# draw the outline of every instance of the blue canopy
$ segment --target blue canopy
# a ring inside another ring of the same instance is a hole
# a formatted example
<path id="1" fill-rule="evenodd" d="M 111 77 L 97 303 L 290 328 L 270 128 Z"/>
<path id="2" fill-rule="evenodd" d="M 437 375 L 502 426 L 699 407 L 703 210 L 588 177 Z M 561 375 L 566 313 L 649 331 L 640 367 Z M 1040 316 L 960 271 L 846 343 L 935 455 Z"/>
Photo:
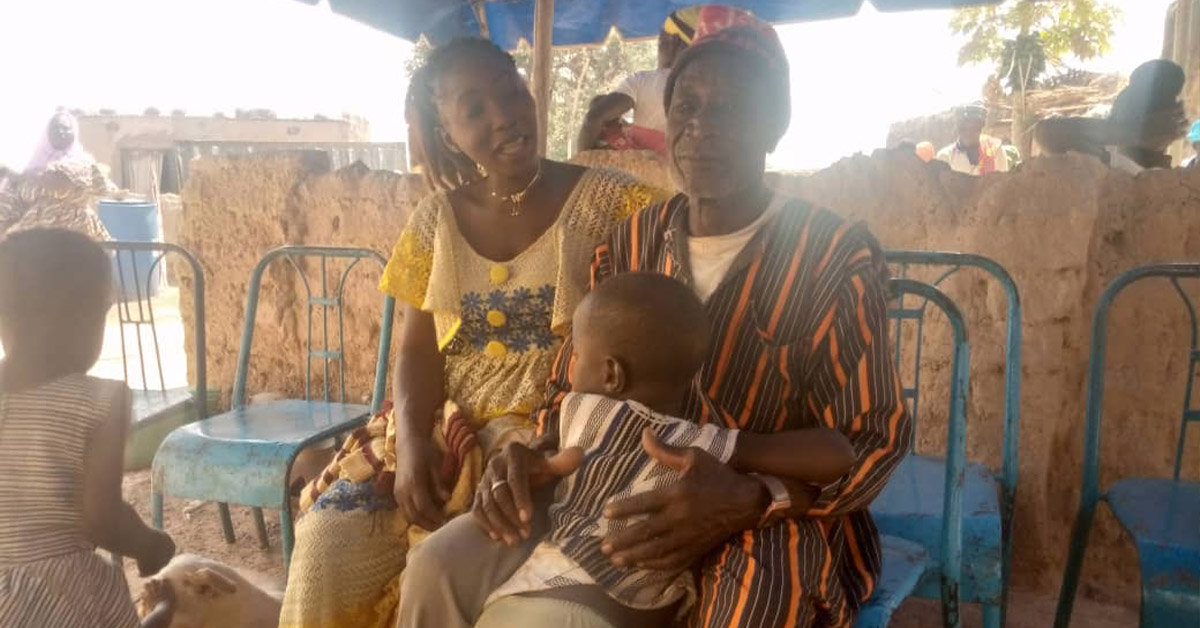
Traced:
<path id="1" fill-rule="evenodd" d="M 626 39 L 656 36 L 667 15 L 674 10 L 699 4 L 703 0 L 555 0 L 553 40 L 555 46 L 601 43 L 614 27 Z M 480 22 L 470 0 L 327 0 L 335 12 L 409 40 L 416 40 L 422 33 L 436 44 L 460 36 L 477 36 L 481 33 Z M 722 3 L 752 11 L 756 16 L 773 23 L 797 22 L 853 16 L 859 12 L 864 0 L 717 0 Z M 536 0 L 475 0 L 481 3 L 491 39 L 506 50 L 516 48 L 521 38 L 531 42 Z M 997 4 L 1002 0 L 869 0 L 880 11 L 956 8 L 984 4 Z M 299 0 L 315 5 L 319 0 Z"/>

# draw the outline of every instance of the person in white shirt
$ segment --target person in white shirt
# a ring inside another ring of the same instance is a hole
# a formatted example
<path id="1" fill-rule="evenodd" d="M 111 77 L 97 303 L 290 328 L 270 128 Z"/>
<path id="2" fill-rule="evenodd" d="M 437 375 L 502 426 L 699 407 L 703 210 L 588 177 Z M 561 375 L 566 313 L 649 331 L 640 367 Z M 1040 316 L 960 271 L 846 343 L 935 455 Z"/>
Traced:
<path id="1" fill-rule="evenodd" d="M 977 176 L 997 172 L 1007 172 L 1010 168 L 1009 159 L 1000 140 L 982 133 L 987 120 L 988 110 L 979 103 L 960 107 L 955 110 L 957 122 L 958 137 L 956 142 L 945 147 L 938 153 L 937 159 L 948 164 L 954 171 Z"/>
<path id="2" fill-rule="evenodd" d="M 633 110 L 634 134 L 643 134 L 638 128 L 657 135 L 660 145 L 666 125 L 663 95 L 668 77 L 677 55 L 689 45 L 694 34 L 700 6 L 676 11 L 668 16 L 658 37 L 658 60 L 656 69 L 638 72 L 628 77 L 613 92 L 593 98 L 577 141 L 577 149 L 581 151 L 595 148 L 599 145 L 606 128 Z"/>
<path id="3" fill-rule="evenodd" d="M 1104 119 L 1065 117 L 1044 120 L 1037 125 L 1035 138 L 1046 153 L 1061 154 L 1070 151 L 1086 153 L 1095 156 L 1111 167 L 1134 174 L 1150 168 L 1171 168 L 1172 160 L 1167 151 L 1168 147 L 1186 134 L 1188 124 L 1183 104 L 1179 99 L 1185 78 L 1182 67 L 1170 61 L 1158 59 L 1142 64 L 1130 75 L 1130 83 L 1118 96 L 1108 117 Z"/>
<path id="4" fill-rule="evenodd" d="M 677 57 L 695 41 L 722 29 L 752 24 L 756 18 L 748 11 L 722 5 L 708 4 L 694 6 L 672 12 L 665 21 L 658 40 L 658 69 L 636 73 L 628 77 L 614 92 L 593 98 L 577 141 L 577 150 L 582 151 L 602 147 L 617 149 L 646 149 L 665 154 L 666 113 L 663 102 L 664 93 L 669 75 Z M 633 126 L 622 129 L 621 118 L 632 109 Z"/>

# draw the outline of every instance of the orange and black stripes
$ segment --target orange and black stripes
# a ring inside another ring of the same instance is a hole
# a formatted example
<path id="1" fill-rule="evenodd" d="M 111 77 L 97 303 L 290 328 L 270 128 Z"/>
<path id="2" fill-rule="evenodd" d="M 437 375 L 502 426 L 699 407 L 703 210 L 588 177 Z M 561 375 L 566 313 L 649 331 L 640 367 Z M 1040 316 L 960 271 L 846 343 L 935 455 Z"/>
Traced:
<path id="1" fill-rule="evenodd" d="M 878 534 L 866 509 L 908 449 L 912 429 L 887 350 L 886 271 L 878 245 L 864 228 L 800 201 L 791 201 L 746 247 L 706 305 L 713 331 L 710 353 L 683 411 L 683 418 L 702 423 L 715 419 L 729 426 L 760 433 L 826 426 L 841 430 L 852 441 L 859 458 L 848 476 L 824 488 L 807 517 L 733 537 L 700 565 L 699 599 L 689 625 L 704 628 L 794 626 L 852 626 L 858 607 L 870 595 L 880 568 Z M 666 204 L 640 212 L 618 226 L 597 251 L 592 280 L 595 284 L 614 274 L 640 271 L 659 272 L 690 282 L 686 259 L 686 199 L 677 196 Z M 550 403 L 538 413 L 539 425 L 552 431 L 557 417 L 553 401 L 571 385 L 560 358 L 548 390 Z"/>

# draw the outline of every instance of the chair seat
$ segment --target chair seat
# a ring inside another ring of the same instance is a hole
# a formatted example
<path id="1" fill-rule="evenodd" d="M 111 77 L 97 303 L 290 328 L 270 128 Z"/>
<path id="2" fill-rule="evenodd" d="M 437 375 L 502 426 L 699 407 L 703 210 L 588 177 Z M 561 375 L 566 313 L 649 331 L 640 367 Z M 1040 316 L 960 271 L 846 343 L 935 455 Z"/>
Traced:
<path id="1" fill-rule="evenodd" d="M 870 508 L 881 534 L 899 537 L 920 544 L 935 564 L 940 556 L 945 475 L 945 464 L 943 458 L 909 455 L 897 468 L 889 482 Z M 999 487 L 990 470 L 979 464 L 967 463 L 963 496 L 963 557 L 961 591 L 963 601 L 999 604 L 1002 596 L 1002 543 Z M 940 598 L 940 584 L 937 571 L 931 569 L 918 587 L 917 595 L 926 598 Z"/>
<path id="2" fill-rule="evenodd" d="M 1183 625 L 1175 620 L 1185 620 L 1191 625 L 1200 625 L 1200 483 L 1153 478 L 1132 478 L 1115 482 L 1108 491 L 1106 498 L 1119 522 L 1130 534 L 1137 545 L 1142 574 L 1143 592 L 1143 615 L 1150 612 L 1161 618 L 1177 618 L 1155 622 L 1155 625 Z"/>
<path id="3" fill-rule="evenodd" d="M 855 628 L 882 628 L 888 625 L 893 613 L 914 590 L 931 565 L 928 553 L 918 544 L 896 537 L 884 535 L 881 539 L 882 551 L 882 571 L 872 596 L 862 608 L 856 621 Z"/>
<path id="4" fill-rule="evenodd" d="M 189 411 L 194 399 L 192 389 L 185 387 L 162 391 L 132 390 L 132 406 L 133 422 L 138 423 L 160 419 L 178 411 Z"/>
<path id="5" fill-rule="evenodd" d="M 132 390 L 132 408 L 133 422 L 128 437 L 125 453 L 125 470 L 135 470 L 149 468 L 156 452 L 165 437 L 176 428 L 199 419 L 199 411 L 193 391 L 188 388 L 178 388 L 165 391 Z"/>
<path id="6" fill-rule="evenodd" d="M 156 489 L 172 496 L 234 503 L 251 506 L 279 508 L 285 498 L 288 468 L 297 453 L 309 444 L 356 428 L 364 423 L 371 410 L 365 405 L 287 400 L 256 404 L 211 417 L 176 429 L 163 442 L 154 458 L 153 479 Z"/>

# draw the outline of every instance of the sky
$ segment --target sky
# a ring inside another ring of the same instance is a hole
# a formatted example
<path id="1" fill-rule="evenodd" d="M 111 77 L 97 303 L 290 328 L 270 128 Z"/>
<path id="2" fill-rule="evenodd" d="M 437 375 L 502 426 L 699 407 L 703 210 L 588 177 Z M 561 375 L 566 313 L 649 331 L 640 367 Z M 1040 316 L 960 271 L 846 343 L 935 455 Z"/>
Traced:
<path id="1" fill-rule="evenodd" d="M 0 8 L 0 60 L 5 68 L 5 88 L 0 99 L 0 163 L 22 168 L 56 106 L 137 114 L 151 106 L 165 112 L 180 108 L 192 115 L 231 114 L 236 109 L 270 108 L 282 117 L 360 115 L 370 120 L 373 141 L 403 141 L 406 132 L 402 112 L 406 81 L 404 66 L 412 44 L 331 13 L 326 7 L 283 0 L 28 0 Z M 950 35 L 948 10 L 882 14 L 868 6 L 853 18 L 779 27 L 792 69 L 793 124 L 769 164 L 779 169 L 816 169 L 855 152 L 868 152 L 882 145 L 892 122 L 939 111 L 979 97 L 989 67 L 957 67 L 958 41 Z M 1109 56 L 1080 67 L 1125 73 L 1161 52 L 1164 15 L 1170 0 L 1110 0 L 1124 10 Z"/>

